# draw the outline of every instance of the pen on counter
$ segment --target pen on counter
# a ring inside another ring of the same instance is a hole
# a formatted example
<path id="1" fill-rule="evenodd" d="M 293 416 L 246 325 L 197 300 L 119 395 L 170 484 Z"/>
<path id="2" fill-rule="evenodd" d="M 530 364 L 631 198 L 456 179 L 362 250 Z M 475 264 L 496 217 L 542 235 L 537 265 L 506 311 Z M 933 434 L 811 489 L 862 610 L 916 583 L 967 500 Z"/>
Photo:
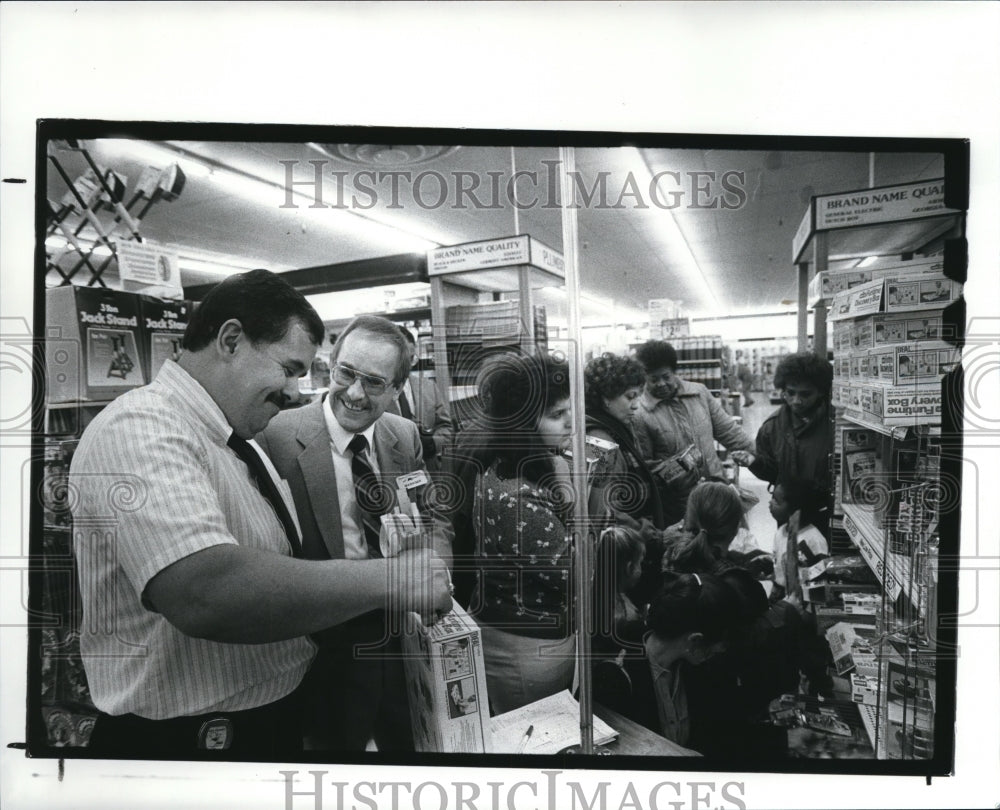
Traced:
<path id="1" fill-rule="evenodd" d="M 522 753 L 524 750 L 533 732 L 533 725 L 529 725 L 526 731 L 520 740 L 517 748 L 516 753 Z"/>

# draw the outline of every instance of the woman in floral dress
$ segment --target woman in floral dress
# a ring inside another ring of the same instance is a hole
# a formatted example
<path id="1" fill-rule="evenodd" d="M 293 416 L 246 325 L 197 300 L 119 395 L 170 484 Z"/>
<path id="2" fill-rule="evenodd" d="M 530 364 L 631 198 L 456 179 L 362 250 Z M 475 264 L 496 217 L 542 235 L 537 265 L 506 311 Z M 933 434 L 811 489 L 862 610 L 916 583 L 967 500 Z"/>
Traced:
<path id="1" fill-rule="evenodd" d="M 489 699 L 494 713 L 506 712 L 571 687 L 573 681 L 575 642 L 570 619 L 571 592 L 570 587 L 571 545 L 566 525 L 572 506 L 572 489 L 567 461 L 561 454 L 569 445 L 571 426 L 567 364 L 545 357 L 509 356 L 499 361 L 488 371 L 485 429 L 474 455 L 479 472 L 475 482 L 473 522 L 478 560 L 478 580 L 469 610 L 482 628 Z"/>

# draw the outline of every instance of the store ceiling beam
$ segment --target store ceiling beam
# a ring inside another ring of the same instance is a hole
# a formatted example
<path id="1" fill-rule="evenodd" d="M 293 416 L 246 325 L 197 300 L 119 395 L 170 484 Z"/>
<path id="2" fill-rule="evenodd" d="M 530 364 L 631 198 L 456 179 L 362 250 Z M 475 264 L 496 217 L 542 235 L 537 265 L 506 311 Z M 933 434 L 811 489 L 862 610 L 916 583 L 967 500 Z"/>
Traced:
<path id="1" fill-rule="evenodd" d="M 281 276 L 304 295 L 310 295 L 397 284 L 428 281 L 426 254 L 409 253 L 305 268 L 283 272 Z M 197 301 L 204 297 L 215 284 L 203 284 L 185 288 L 185 298 Z"/>

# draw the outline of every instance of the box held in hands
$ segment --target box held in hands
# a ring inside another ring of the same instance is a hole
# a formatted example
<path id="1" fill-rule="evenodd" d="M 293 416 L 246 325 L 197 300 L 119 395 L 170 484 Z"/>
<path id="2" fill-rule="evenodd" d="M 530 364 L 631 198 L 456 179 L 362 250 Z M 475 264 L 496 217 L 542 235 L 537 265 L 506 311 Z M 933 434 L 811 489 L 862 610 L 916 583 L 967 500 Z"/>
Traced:
<path id="1" fill-rule="evenodd" d="M 492 751 L 489 709 L 481 633 L 477 623 L 454 601 L 453 610 L 432 626 L 425 626 L 417 613 L 408 613 L 405 617 L 402 645 L 415 750 L 425 752 L 462 753 L 488 753 Z"/>

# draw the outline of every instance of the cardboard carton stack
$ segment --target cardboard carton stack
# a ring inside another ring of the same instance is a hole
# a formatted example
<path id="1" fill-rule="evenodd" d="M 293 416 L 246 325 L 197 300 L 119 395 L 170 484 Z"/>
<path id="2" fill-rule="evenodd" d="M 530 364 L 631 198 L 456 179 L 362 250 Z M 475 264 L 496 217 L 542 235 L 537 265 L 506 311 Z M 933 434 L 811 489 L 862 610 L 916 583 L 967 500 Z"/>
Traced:
<path id="1" fill-rule="evenodd" d="M 942 312 L 944 307 L 961 296 L 961 285 L 944 277 L 939 262 L 912 263 L 881 271 L 870 281 L 845 289 L 833 296 L 830 311 L 835 377 L 833 403 L 855 419 L 885 426 L 931 424 L 940 422 L 941 404 L 940 379 L 958 360 L 957 351 L 943 340 Z"/>

